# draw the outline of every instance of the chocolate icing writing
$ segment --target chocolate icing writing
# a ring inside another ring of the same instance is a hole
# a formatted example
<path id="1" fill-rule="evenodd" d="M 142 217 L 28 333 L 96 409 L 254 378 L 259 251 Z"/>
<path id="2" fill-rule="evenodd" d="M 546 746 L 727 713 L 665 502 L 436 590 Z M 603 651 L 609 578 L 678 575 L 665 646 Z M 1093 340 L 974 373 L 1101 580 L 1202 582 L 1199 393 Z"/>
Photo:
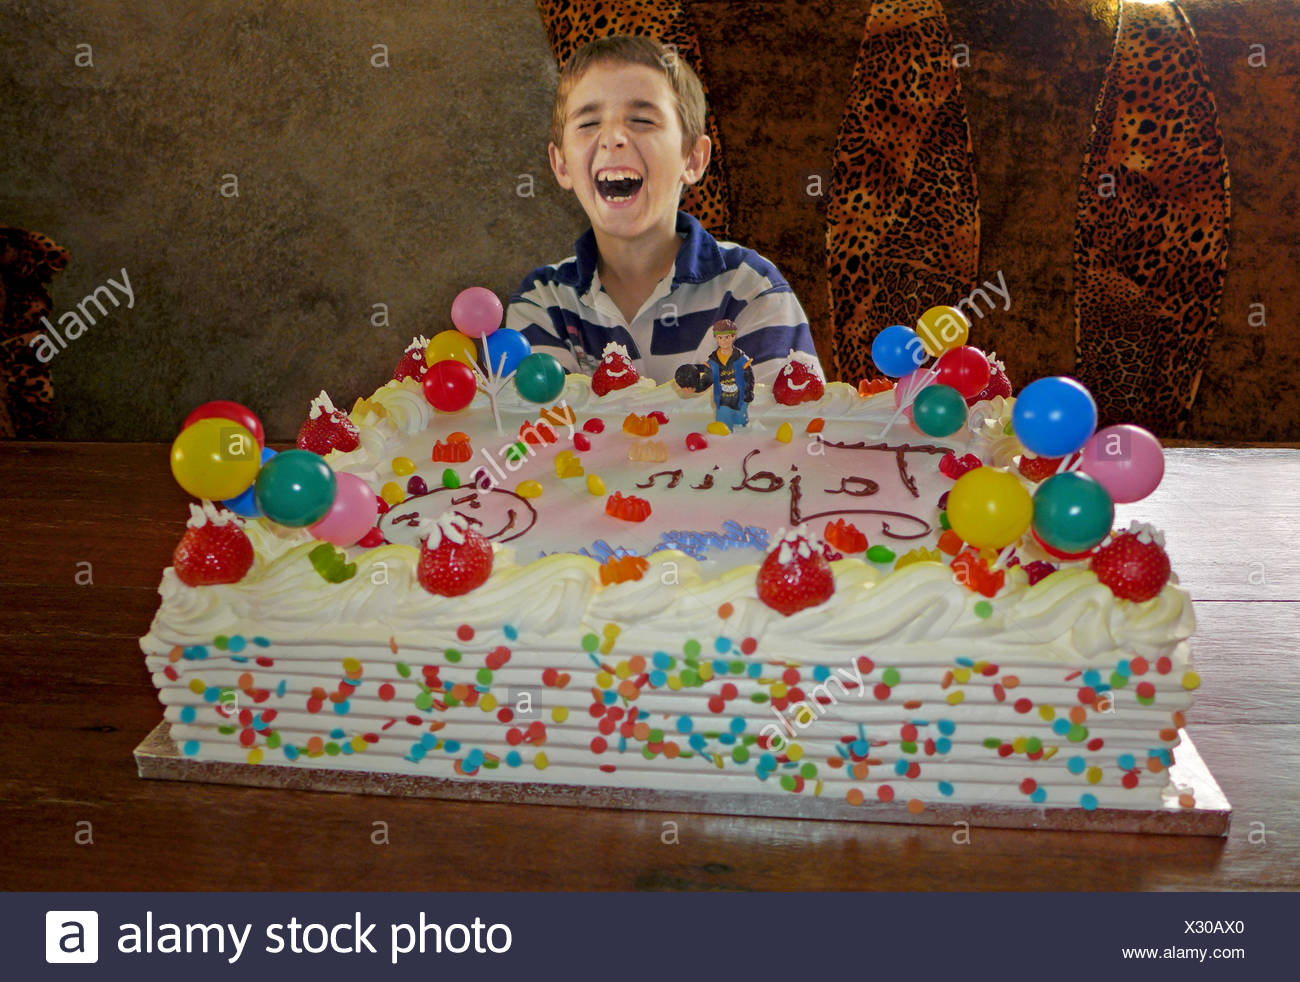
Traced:
<path id="1" fill-rule="evenodd" d="M 785 485 L 785 480 L 771 471 L 760 471 L 750 476 L 748 470 L 748 464 L 751 458 L 759 453 L 759 449 L 755 448 L 746 455 L 742 462 L 742 479 L 740 484 L 730 487 L 733 491 L 748 490 L 764 493 L 771 493 L 779 490 Z M 756 482 L 767 482 L 765 486 Z"/>
<path id="2" fill-rule="evenodd" d="M 638 488 L 645 489 L 654 487 L 656 478 L 660 476 L 668 476 L 669 480 L 666 487 L 670 489 L 675 488 L 679 483 L 684 472 L 680 469 L 657 471 L 649 475 L 646 480 L 635 485 Z"/>
<path id="3" fill-rule="evenodd" d="M 951 448 L 927 444 L 914 446 L 909 444 L 895 445 L 884 443 L 868 444 L 861 442 L 851 444 L 840 441 L 826 441 L 819 436 L 817 441 L 826 447 L 850 450 L 870 450 L 891 452 L 895 454 L 900 479 L 907 490 L 915 497 L 920 498 L 914 478 L 909 474 L 905 454 L 910 453 L 945 454 L 951 452 Z"/>
<path id="4" fill-rule="evenodd" d="M 799 524 L 833 516 L 856 514 L 865 515 L 869 514 L 893 517 L 915 522 L 922 529 L 913 535 L 906 535 L 894 532 L 887 521 L 881 520 L 881 534 L 894 539 L 907 540 L 923 538 L 932 531 L 932 526 L 924 520 L 916 516 L 901 512 L 876 509 L 834 509 L 807 515 L 802 514 L 800 503 L 802 495 L 800 474 L 790 478 L 790 510 L 789 515 L 791 527 L 797 527 Z"/>
<path id="5" fill-rule="evenodd" d="M 868 496 L 876 493 L 880 490 L 878 483 L 870 479 L 858 476 L 841 476 L 841 486 L 837 489 L 827 489 L 826 494 L 847 494 L 851 496 Z M 857 484 L 856 488 L 849 488 L 851 482 Z"/>
<path id="6" fill-rule="evenodd" d="M 400 512 L 394 509 L 380 517 L 379 528 L 390 541 L 397 541 L 385 533 L 390 529 L 401 526 L 416 528 L 423 517 L 436 518 L 447 510 L 454 510 L 488 539 L 504 543 L 519 538 L 531 529 L 537 520 L 536 510 L 528 500 L 512 491 L 496 488 L 486 492 L 464 489 L 437 488 L 422 495 L 413 496 L 405 501 Z M 482 520 L 494 513 L 500 516 L 501 512 L 493 507 L 494 503 L 504 509 L 504 520 L 499 528 L 488 530 Z M 483 499 L 484 494 L 499 495 L 512 500 L 504 502 L 497 498 Z M 483 517 L 469 513 L 483 508 Z"/>
<path id="7" fill-rule="evenodd" d="M 712 473 L 706 473 L 699 484 L 690 486 L 692 489 L 705 490 L 712 488 L 714 483 L 714 479 Z M 711 469 L 716 471 L 719 465 L 714 465 Z"/>

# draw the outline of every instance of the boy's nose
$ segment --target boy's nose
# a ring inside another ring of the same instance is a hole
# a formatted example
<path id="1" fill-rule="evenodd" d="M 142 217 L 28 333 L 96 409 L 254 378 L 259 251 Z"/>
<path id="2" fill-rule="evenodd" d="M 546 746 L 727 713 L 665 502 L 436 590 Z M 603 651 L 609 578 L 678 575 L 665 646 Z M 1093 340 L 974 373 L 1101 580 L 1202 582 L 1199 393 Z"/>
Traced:
<path id="1" fill-rule="evenodd" d="M 617 123 L 611 123 L 602 130 L 601 139 L 601 145 L 606 148 L 611 147 L 618 147 L 626 144 L 626 132 L 622 125 Z"/>

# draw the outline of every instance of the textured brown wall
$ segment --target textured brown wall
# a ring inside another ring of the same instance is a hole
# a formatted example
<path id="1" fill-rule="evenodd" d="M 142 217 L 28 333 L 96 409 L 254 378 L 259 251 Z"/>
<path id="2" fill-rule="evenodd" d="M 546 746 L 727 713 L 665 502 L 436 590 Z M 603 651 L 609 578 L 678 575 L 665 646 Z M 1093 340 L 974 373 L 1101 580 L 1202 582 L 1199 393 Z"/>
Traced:
<path id="1" fill-rule="evenodd" d="M 60 438 L 169 440 L 186 411 L 209 398 L 235 398 L 259 411 L 274 437 L 290 437 L 320 387 L 346 404 L 383 381 L 410 335 L 444 329 L 449 301 L 461 287 L 478 282 L 506 295 L 533 264 L 561 259 L 585 224 L 580 208 L 553 184 L 543 157 L 554 68 L 533 0 L 424 3 L 261 2 L 186 12 L 187 4 L 7 1 L 0 46 L 0 222 L 44 231 L 72 251 L 72 265 L 52 286 L 56 312 L 66 310 L 125 265 L 136 292 L 136 306 L 105 318 L 53 361 Z M 976 324 L 973 342 L 999 350 L 1017 382 L 1073 369 L 1072 240 L 1078 174 L 1113 36 L 1115 3 L 1083 0 L 947 0 L 953 41 L 970 45 L 970 66 L 961 73 L 974 144 L 982 217 L 981 276 L 1005 272 L 1014 307 Z M 1218 99 L 1232 182 L 1232 235 L 1221 322 L 1188 434 L 1216 440 L 1293 440 L 1300 436 L 1300 400 L 1285 382 L 1300 369 L 1296 179 L 1300 171 L 1300 2 L 1185 0 Z M 808 3 L 696 0 L 692 5 L 730 172 L 734 237 L 766 254 L 786 271 L 825 344 L 824 208 L 800 194 L 800 175 L 827 168 L 869 4 L 864 0 Z M 391 68 L 371 68 L 372 44 L 388 44 Z M 93 47 L 95 68 L 74 67 L 77 44 Z M 373 303 L 389 305 L 390 327 L 370 326 Z M 226 172 L 240 179 L 237 200 L 218 193 Z M 1265 304 L 1267 328 L 1250 327 L 1251 302 Z M 1249 66 L 1250 45 L 1264 44 L 1267 68 Z M 522 173 L 536 178 L 534 197 L 516 194 Z"/>

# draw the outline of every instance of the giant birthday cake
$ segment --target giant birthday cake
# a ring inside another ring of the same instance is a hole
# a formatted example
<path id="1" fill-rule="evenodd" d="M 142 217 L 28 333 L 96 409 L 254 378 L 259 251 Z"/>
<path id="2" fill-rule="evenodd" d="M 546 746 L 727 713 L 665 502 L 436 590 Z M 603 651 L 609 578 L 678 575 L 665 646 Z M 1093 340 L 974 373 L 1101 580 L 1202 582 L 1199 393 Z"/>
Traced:
<path id="1" fill-rule="evenodd" d="M 160 585 L 161 605 L 141 645 L 179 752 L 193 760 L 658 792 L 819 797 L 853 805 L 894 801 L 918 812 L 936 803 L 1147 809 L 1194 800 L 1168 776 L 1197 677 L 1188 658 L 1194 623 L 1190 598 L 1170 574 L 1159 531 L 1136 524 L 1068 545 L 1081 498 L 1060 491 L 1053 518 L 1045 480 L 1073 487 L 1093 479 L 1028 452 L 1017 434 L 1016 401 L 998 366 L 984 389 L 961 402 L 961 423 L 946 436 L 929 436 L 899 410 L 898 386 L 825 383 L 797 357 L 749 394 L 747 426 L 720 425 L 710 393 L 639 377 L 615 346 L 594 376 L 568 374 L 549 387 L 500 385 L 488 364 L 471 394 L 446 402 L 461 376 L 438 379 L 424 338 L 415 339 L 393 378 L 344 413 L 318 397 L 295 451 L 267 451 L 239 516 L 204 500 Z M 308 456 L 372 515 L 331 543 L 331 515 L 296 527 L 275 495 L 270 467 L 293 453 Z"/>

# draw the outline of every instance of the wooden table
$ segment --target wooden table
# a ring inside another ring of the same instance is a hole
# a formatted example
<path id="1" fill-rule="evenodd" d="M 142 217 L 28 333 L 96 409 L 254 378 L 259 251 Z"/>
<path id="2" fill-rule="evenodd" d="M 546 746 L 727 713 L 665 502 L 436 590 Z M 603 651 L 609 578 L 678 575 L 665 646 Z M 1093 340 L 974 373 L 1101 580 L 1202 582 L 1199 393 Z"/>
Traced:
<path id="1" fill-rule="evenodd" d="M 1195 659 L 1203 680 L 1187 729 L 1235 809 L 1228 838 L 973 829 L 965 845 L 952 829 L 401 799 L 148 781 L 138 778 L 131 752 L 162 716 L 138 643 L 157 607 L 157 584 L 187 519 L 187 498 L 170 477 L 166 445 L 2 442 L 3 610 L 0 614 L 0 725 L 7 761 L 0 782 L 0 888 L 28 890 L 474 890 L 612 889 L 671 890 L 1043 890 L 1296 889 L 1300 882 L 1300 560 L 1296 553 L 1300 519 L 1300 449 L 1169 449 L 1166 481 L 1147 501 L 1119 508 L 1118 522 L 1140 517 L 1164 529 L 1175 570 L 1196 601 Z"/>

